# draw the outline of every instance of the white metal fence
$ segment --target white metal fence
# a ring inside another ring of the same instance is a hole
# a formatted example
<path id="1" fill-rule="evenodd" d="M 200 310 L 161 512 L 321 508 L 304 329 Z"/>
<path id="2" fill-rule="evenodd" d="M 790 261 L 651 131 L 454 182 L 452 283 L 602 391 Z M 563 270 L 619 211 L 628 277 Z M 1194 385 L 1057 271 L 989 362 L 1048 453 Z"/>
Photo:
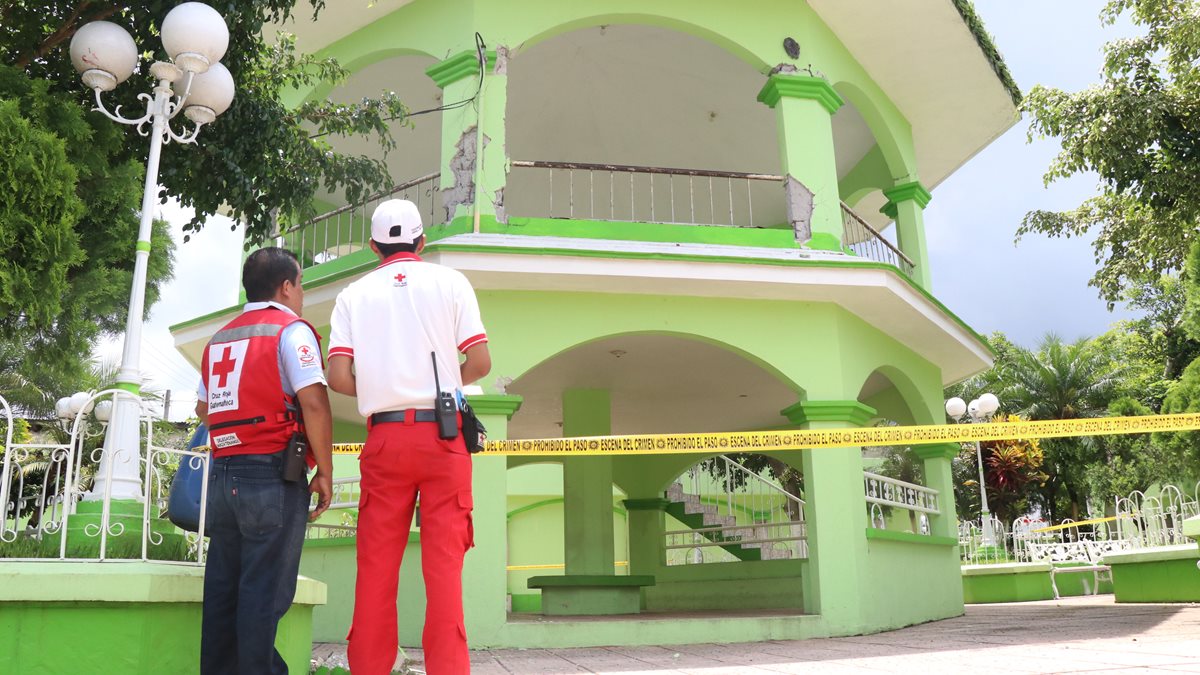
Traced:
<path id="1" fill-rule="evenodd" d="M 204 509 L 206 495 L 202 493 L 198 533 L 183 532 L 164 520 L 170 478 L 182 461 L 208 474 L 208 454 L 156 445 L 154 428 L 146 402 L 132 393 L 113 389 L 89 395 L 72 418 L 62 423 L 68 440 L 64 443 L 14 443 L 15 418 L 7 400 L 0 395 L 0 407 L 6 427 L 2 469 L 0 473 L 0 560 L 49 560 L 148 561 L 203 565 L 204 556 Z M 134 399 L 142 411 L 139 433 L 140 443 L 134 452 L 116 448 L 101 462 L 103 447 L 96 445 L 106 431 L 107 422 L 92 414 L 97 402 L 106 405 L 119 398 Z M 114 466 L 137 462 L 143 497 L 132 512 L 127 504 L 115 509 L 112 491 Z M 81 513 L 81 502 L 92 502 L 92 507 Z M 107 474 L 95 476 L 96 465 Z M 97 494 L 95 485 L 104 486 Z"/>
<path id="2" fill-rule="evenodd" d="M 1091 517 L 1079 523 L 1068 518 L 1056 524 L 1034 516 L 1024 516 L 1009 524 L 992 519 L 993 542 L 985 542 L 982 527 L 976 522 L 959 522 L 959 543 L 962 560 L 966 563 L 981 564 L 1048 560 L 1052 562 L 1086 561 L 1096 563 L 1104 554 L 1115 551 L 1160 547 L 1191 543 L 1182 530 L 1183 520 L 1200 514 L 1200 483 L 1190 495 L 1174 485 L 1166 485 L 1152 495 L 1139 490 L 1115 499 L 1115 515 Z"/>

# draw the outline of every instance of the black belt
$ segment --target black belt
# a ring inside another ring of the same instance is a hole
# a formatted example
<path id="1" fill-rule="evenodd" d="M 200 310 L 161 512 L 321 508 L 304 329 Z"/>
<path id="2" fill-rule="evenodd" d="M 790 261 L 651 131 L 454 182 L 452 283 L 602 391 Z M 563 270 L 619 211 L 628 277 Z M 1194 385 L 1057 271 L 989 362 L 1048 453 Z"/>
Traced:
<path id="1" fill-rule="evenodd" d="M 417 410 L 405 410 L 380 412 L 372 414 L 369 419 L 372 425 L 383 423 L 403 423 L 407 421 L 407 415 L 410 411 L 413 415 L 413 422 L 436 422 L 435 411 L 431 409 L 419 409 Z"/>

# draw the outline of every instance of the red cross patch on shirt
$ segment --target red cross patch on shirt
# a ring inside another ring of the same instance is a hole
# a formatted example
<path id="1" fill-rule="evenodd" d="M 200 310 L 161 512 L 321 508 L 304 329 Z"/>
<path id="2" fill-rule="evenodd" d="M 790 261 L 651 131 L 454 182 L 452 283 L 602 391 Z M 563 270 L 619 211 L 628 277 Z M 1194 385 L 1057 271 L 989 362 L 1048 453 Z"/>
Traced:
<path id="1" fill-rule="evenodd" d="M 401 272 L 395 275 L 394 279 L 395 281 L 394 286 L 398 287 L 402 287 L 407 285 L 408 276 Z"/>

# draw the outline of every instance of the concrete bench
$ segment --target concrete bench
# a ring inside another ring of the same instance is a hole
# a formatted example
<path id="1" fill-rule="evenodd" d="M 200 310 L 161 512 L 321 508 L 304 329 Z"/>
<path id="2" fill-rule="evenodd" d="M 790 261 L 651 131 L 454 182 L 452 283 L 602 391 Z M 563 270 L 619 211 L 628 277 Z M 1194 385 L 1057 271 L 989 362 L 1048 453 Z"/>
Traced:
<path id="1" fill-rule="evenodd" d="M 529 588 L 542 590 L 542 614 L 566 616 L 630 614 L 641 613 L 641 587 L 656 585 L 653 575 L 553 575 L 530 577 L 526 583 Z"/>

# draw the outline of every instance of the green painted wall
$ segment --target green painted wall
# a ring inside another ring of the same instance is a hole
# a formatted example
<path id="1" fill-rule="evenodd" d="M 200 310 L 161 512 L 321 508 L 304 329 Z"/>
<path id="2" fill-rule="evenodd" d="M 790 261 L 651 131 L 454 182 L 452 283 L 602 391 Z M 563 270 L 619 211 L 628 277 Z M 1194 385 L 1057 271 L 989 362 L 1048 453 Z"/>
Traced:
<path id="1" fill-rule="evenodd" d="M 355 541 L 352 537 L 335 539 L 306 541 L 302 555 L 300 569 L 301 574 L 325 583 L 328 588 L 328 603 L 314 610 L 312 629 L 313 641 L 345 643 L 352 619 L 356 573 Z M 400 645 L 407 647 L 420 647 L 426 601 L 421 566 L 419 537 L 415 533 L 410 536 L 401 567 L 397 605 Z"/>
<path id="2" fill-rule="evenodd" d="M 1050 581 L 1049 564 L 1023 564 L 1019 565 L 985 566 L 974 566 L 964 569 L 962 580 L 962 594 L 965 603 L 975 603 L 1018 602 L 1053 599 L 1053 591 Z"/>
<path id="3" fill-rule="evenodd" d="M 1197 568 L 1197 554 L 1186 558 L 1139 563 L 1112 564 L 1113 590 L 1117 602 L 1129 603 L 1150 602 L 1200 602 L 1200 572 Z"/>
<path id="4" fill-rule="evenodd" d="M 199 668 L 203 568 L 149 563 L 52 562 L 48 563 L 0 563 L 0 673 L 71 673 L 94 672 L 153 675 L 196 672 Z M 324 586 L 302 578 L 297 590 L 297 600 L 279 624 L 276 644 L 292 672 L 307 673 L 311 655 L 313 606 L 324 602 Z"/>

